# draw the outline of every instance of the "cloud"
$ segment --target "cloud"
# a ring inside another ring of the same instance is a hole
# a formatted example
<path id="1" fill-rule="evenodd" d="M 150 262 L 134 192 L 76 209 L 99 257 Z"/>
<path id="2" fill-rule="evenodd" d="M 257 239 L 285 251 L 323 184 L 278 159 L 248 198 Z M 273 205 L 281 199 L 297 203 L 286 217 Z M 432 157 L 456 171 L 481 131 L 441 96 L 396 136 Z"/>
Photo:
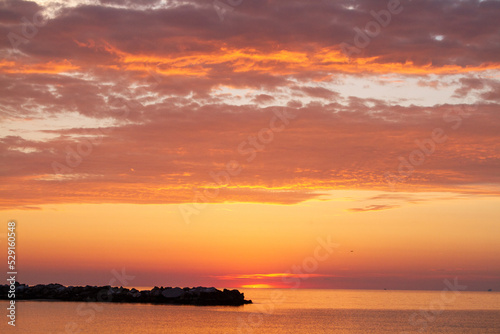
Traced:
<path id="1" fill-rule="evenodd" d="M 37 201 L 66 202 L 88 201 L 148 203 L 175 203 L 192 201 L 196 190 L 216 186 L 221 189 L 216 201 L 260 201 L 272 203 L 295 203 L 320 196 L 323 190 L 347 187 L 358 189 L 389 189 L 385 172 L 398 173 L 399 157 L 407 157 L 420 147 L 414 141 L 428 139 L 435 127 L 442 127 L 449 139 L 446 143 L 435 144 L 434 153 L 427 156 L 424 163 L 398 185 L 402 191 L 416 187 L 430 191 L 470 191 L 466 186 L 485 184 L 500 184 L 496 170 L 500 155 L 495 148 L 498 119 L 495 106 L 480 105 L 475 114 L 463 121 L 461 129 L 453 130 L 450 123 L 443 121 L 443 115 L 457 109 L 451 105 L 432 108 L 381 106 L 381 110 L 375 112 L 358 100 L 350 106 L 310 104 L 298 109 L 269 107 L 256 111 L 253 106 L 191 105 L 182 106 L 176 101 L 168 101 L 146 107 L 138 111 L 141 121 L 104 128 L 74 128 L 50 131 L 55 135 L 54 139 L 38 141 L 11 135 L 0 139 L 0 151 L 4 157 L 0 170 L 4 180 L 3 188 L 13 200 Z M 278 127 L 285 126 L 282 131 L 269 133 L 269 125 L 276 112 L 284 110 L 298 114 L 289 124 L 275 123 Z M 237 175 L 227 178 L 227 163 L 236 161 L 242 171 Z M 486 186 L 485 191 L 496 191 Z M 73 174 L 81 177 L 64 177 Z"/>
<path id="2" fill-rule="evenodd" d="M 470 77 L 466 78 L 462 78 L 459 80 L 462 86 L 455 91 L 455 96 L 460 97 L 466 96 L 467 95 L 475 90 L 479 90 L 486 86 L 485 85 L 485 80 L 480 78 L 474 77 Z"/>
<path id="3" fill-rule="evenodd" d="M 255 103 L 259 103 L 264 104 L 273 102 L 275 100 L 273 96 L 266 94 L 261 94 L 257 96 L 253 99 L 254 104 Z"/>
<path id="4" fill-rule="evenodd" d="M 316 76 L 315 72 L 395 72 L 420 74 L 442 72 L 452 73 L 489 67 L 498 68 L 499 37 L 495 30 L 500 7 L 496 1 L 464 1 L 452 6 L 446 1 L 419 3 L 405 3 L 402 13 L 392 18 L 391 22 L 370 44 L 358 58 L 349 62 L 339 49 L 344 42 L 354 43 L 355 27 L 363 27 L 374 18 L 370 14 L 370 10 L 383 10 L 387 5 L 387 1 L 360 1 L 356 10 L 347 9 L 349 3 L 311 3 L 307 1 L 264 1 L 243 4 L 229 14 L 227 19 L 221 22 L 212 4 L 186 0 L 179 5 L 147 11 L 139 10 L 125 2 L 120 2 L 122 7 L 87 5 L 66 8 L 44 25 L 33 38 L 19 46 L 21 53 L 42 62 L 68 60 L 77 66 L 111 68 L 138 72 L 148 64 L 157 64 L 166 75 L 214 75 L 213 71 L 249 72 L 253 71 Z M 39 7 L 30 2 L 6 2 L 5 11 L 18 18 L 23 16 L 31 18 Z M 21 20 L 15 21 L 5 19 L 1 35 L 6 36 L 10 31 L 21 35 L 23 27 Z M 12 46 L 5 36 L 0 42 L 0 48 L 6 50 Z M 431 37 L 437 34 L 445 36 L 444 41 L 437 41 Z M 427 21 L 441 22 L 438 26 L 428 26 Z M 143 6 L 155 6 L 151 1 Z"/>
<path id="5" fill-rule="evenodd" d="M 360 208 L 351 208 L 347 210 L 349 211 L 354 212 L 358 212 L 377 211 L 386 210 L 395 208 L 400 207 L 397 205 L 370 205 Z"/>
<path id="6" fill-rule="evenodd" d="M 500 5 L 497 1 L 461 1 L 405 2 L 402 10 L 361 53 L 349 59 L 341 50 L 341 42 L 353 43 L 356 27 L 363 27 L 373 18 L 369 12 L 385 9 L 388 1 L 360 1 L 352 8 L 349 1 L 245 1 L 220 20 L 211 2 L 185 1 L 166 6 L 154 1 L 115 1 L 72 2 L 52 12 L 49 20 L 26 38 L 22 17 L 32 20 L 37 11 L 50 9 L 46 2 L 6 1 L 0 6 L 0 114 L 2 134 L 0 141 L 0 174 L 2 178 L 3 207 L 82 202 L 183 203 L 193 201 L 196 194 L 214 188 L 214 174 L 224 173 L 228 162 L 237 161 L 243 170 L 228 183 L 220 184 L 213 202 L 236 201 L 290 204 L 321 197 L 325 191 L 341 188 L 388 190 L 387 172 L 399 176 L 401 159 L 408 159 L 422 141 L 430 139 L 435 128 L 442 129 L 448 141 L 435 145 L 432 154 L 425 154 L 425 161 L 398 182 L 398 191 L 412 190 L 498 193 L 498 130 L 500 122 L 497 108 L 500 40 L 496 32 Z M 384 97 L 392 87 L 385 77 L 406 87 L 409 94 L 395 98 L 408 100 L 414 87 L 450 89 L 449 103 L 403 106 Z M 356 83 L 351 91 L 342 86 L 349 81 L 358 83 L 368 78 L 381 87 L 380 98 L 366 97 Z M 283 130 L 270 131 L 270 121 L 278 111 L 296 112 L 300 116 L 283 124 Z M 26 39 L 14 49 L 8 36 L 14 35 Z M 456 119 L 459 108 L 470 110 L 471 117 Z M 466 97 L 475 97 L 466 109 L 461 103 Z"/>

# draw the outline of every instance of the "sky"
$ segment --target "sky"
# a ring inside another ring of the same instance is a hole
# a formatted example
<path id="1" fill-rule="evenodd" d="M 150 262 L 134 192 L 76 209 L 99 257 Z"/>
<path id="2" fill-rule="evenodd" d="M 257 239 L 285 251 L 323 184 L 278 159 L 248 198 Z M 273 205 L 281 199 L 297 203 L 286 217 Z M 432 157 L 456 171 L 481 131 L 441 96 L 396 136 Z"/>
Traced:
<path id="1" fill-rule="evenodd" d="M 357 0 L 217 0 L 213 1 L 123 0 L 19 1 L 0 1 L 0 219 L 5 226 L 0 237 L 5 246 L 8 220 L 16 220 L 18 280 L 29 284 L 58 282 L 66 285 L 107 284 L 121 273 L 123 286 L 188 286 L 368 289 L 444 289 L 446 279 L 467 285 L 469 290 L 500 290 L 500 141 L 500 24 L 500 1 L 457 0 Z"/>

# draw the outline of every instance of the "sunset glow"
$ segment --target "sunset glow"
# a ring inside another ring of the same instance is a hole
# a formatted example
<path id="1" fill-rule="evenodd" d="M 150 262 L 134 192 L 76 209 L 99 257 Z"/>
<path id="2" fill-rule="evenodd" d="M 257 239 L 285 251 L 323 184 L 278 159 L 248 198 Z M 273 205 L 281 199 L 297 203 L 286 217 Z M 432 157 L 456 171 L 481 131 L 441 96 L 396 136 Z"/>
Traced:
<path id="1" fill-rule="evenodd" d="M 274 288 L 276 287 L 271 285 L 265 284 L 254 284 L 252 285 L 242 285 L 241 288 Z"/>
<path id="2" fill-rule="evenodd" d="M 402 1 L 384 24 L 365 38 L 355 34 L 370 22 L 382 22 L 373 13 L 388 9 L 388 1 L 360 1 L 351 9 L 349 1 L 246 1 L 221 14 L 210 1 L 10 1 L 0 3 L 0 221 L 16 220 L 19 234 L 19 276 L 23 283 L 107 284 L 114 270 L 135 277 L 128 286 L 205 286 L 251 288 L 284 288 L 441 289 L 443 279 L 457 277 L 472 290 L 500 289 L 500 108 L 500 48 L 498 27 L 500 4 L 496 1 Z M 0 235 L 3 245 L 8 236 L 2 228 Z M 37 29 L 28 30 L 24 17 Z"/>

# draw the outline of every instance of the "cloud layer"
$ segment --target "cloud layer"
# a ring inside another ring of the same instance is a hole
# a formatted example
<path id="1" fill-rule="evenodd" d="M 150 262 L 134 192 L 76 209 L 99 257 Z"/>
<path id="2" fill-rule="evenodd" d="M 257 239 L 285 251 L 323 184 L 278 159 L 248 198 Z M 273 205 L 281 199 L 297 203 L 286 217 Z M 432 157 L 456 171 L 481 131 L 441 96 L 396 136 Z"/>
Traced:
<path id="1" fill-rule="evenodd" d="M 0 114 L 3 130 L 0 138 L 2 207 L 30 207 L 46 203 L 76 202 L 147 203 L 183 203 L 195 201 L 198 195 L 211 202 L 235 201 L 291 204 L 322 196 L 325 190 L 346 188 L 391 190 L 454 191 L 498 194 L 500 171 L 498 137 L 500 122 L 498 111 L 500 54 L 499 25 L 500 3 L 496 1 L 435 1 L 401 2 L 386 24 L 379 24 L 380 31 L 355 53 L 346 54 L 343 42 L 356 47 L 357 35 L 386 13 L 389 1 L 294 1 L 243 1 L 239 6 L 226 5 L 224 13 L 211 2 L 103 1 L 54 9 L 48 2 L 7 1 L 0 5 Z M 407 91 L 394 99 L 368 98 L 341 88 L 347 80 L 374 85 L 374 90 L 386 91 L 397 84 Z M 452 88 L 448 104 L 396 103 L 414 98 L 412 94 L 420 89 Z M 384 206 L 352 209 L 362 211 L 389 208 Z M 382 76 L 393 76 L 392 82 L 383 82 Z M 419 85 L 408 83 L 418 77 Z"/>

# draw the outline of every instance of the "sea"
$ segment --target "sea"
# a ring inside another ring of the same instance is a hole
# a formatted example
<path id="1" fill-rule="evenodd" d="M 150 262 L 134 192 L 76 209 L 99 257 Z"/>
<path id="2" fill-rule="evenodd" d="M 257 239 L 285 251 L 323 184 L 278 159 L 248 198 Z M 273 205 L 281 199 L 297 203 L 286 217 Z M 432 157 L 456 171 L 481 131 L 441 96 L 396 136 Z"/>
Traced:
<path id="1" fill-rule="evenodd" d="M 279 334 L 286 333 L 341 333 L 345 334 L 414 333 L 500 333 L 500 292 L 444 291 L 339 290 L 305 289 L 238 289 L 254 303 L 238 307 L 223 306 L 181 306 L 165 305 L 43 301 L 17 301 L 15 327 L 8 325 L 7 311 L 8 301 L 0 302 L 4 314 L 0 333 L 135 333 L 190 333 L 194 334 L 251 333 Z"/>

